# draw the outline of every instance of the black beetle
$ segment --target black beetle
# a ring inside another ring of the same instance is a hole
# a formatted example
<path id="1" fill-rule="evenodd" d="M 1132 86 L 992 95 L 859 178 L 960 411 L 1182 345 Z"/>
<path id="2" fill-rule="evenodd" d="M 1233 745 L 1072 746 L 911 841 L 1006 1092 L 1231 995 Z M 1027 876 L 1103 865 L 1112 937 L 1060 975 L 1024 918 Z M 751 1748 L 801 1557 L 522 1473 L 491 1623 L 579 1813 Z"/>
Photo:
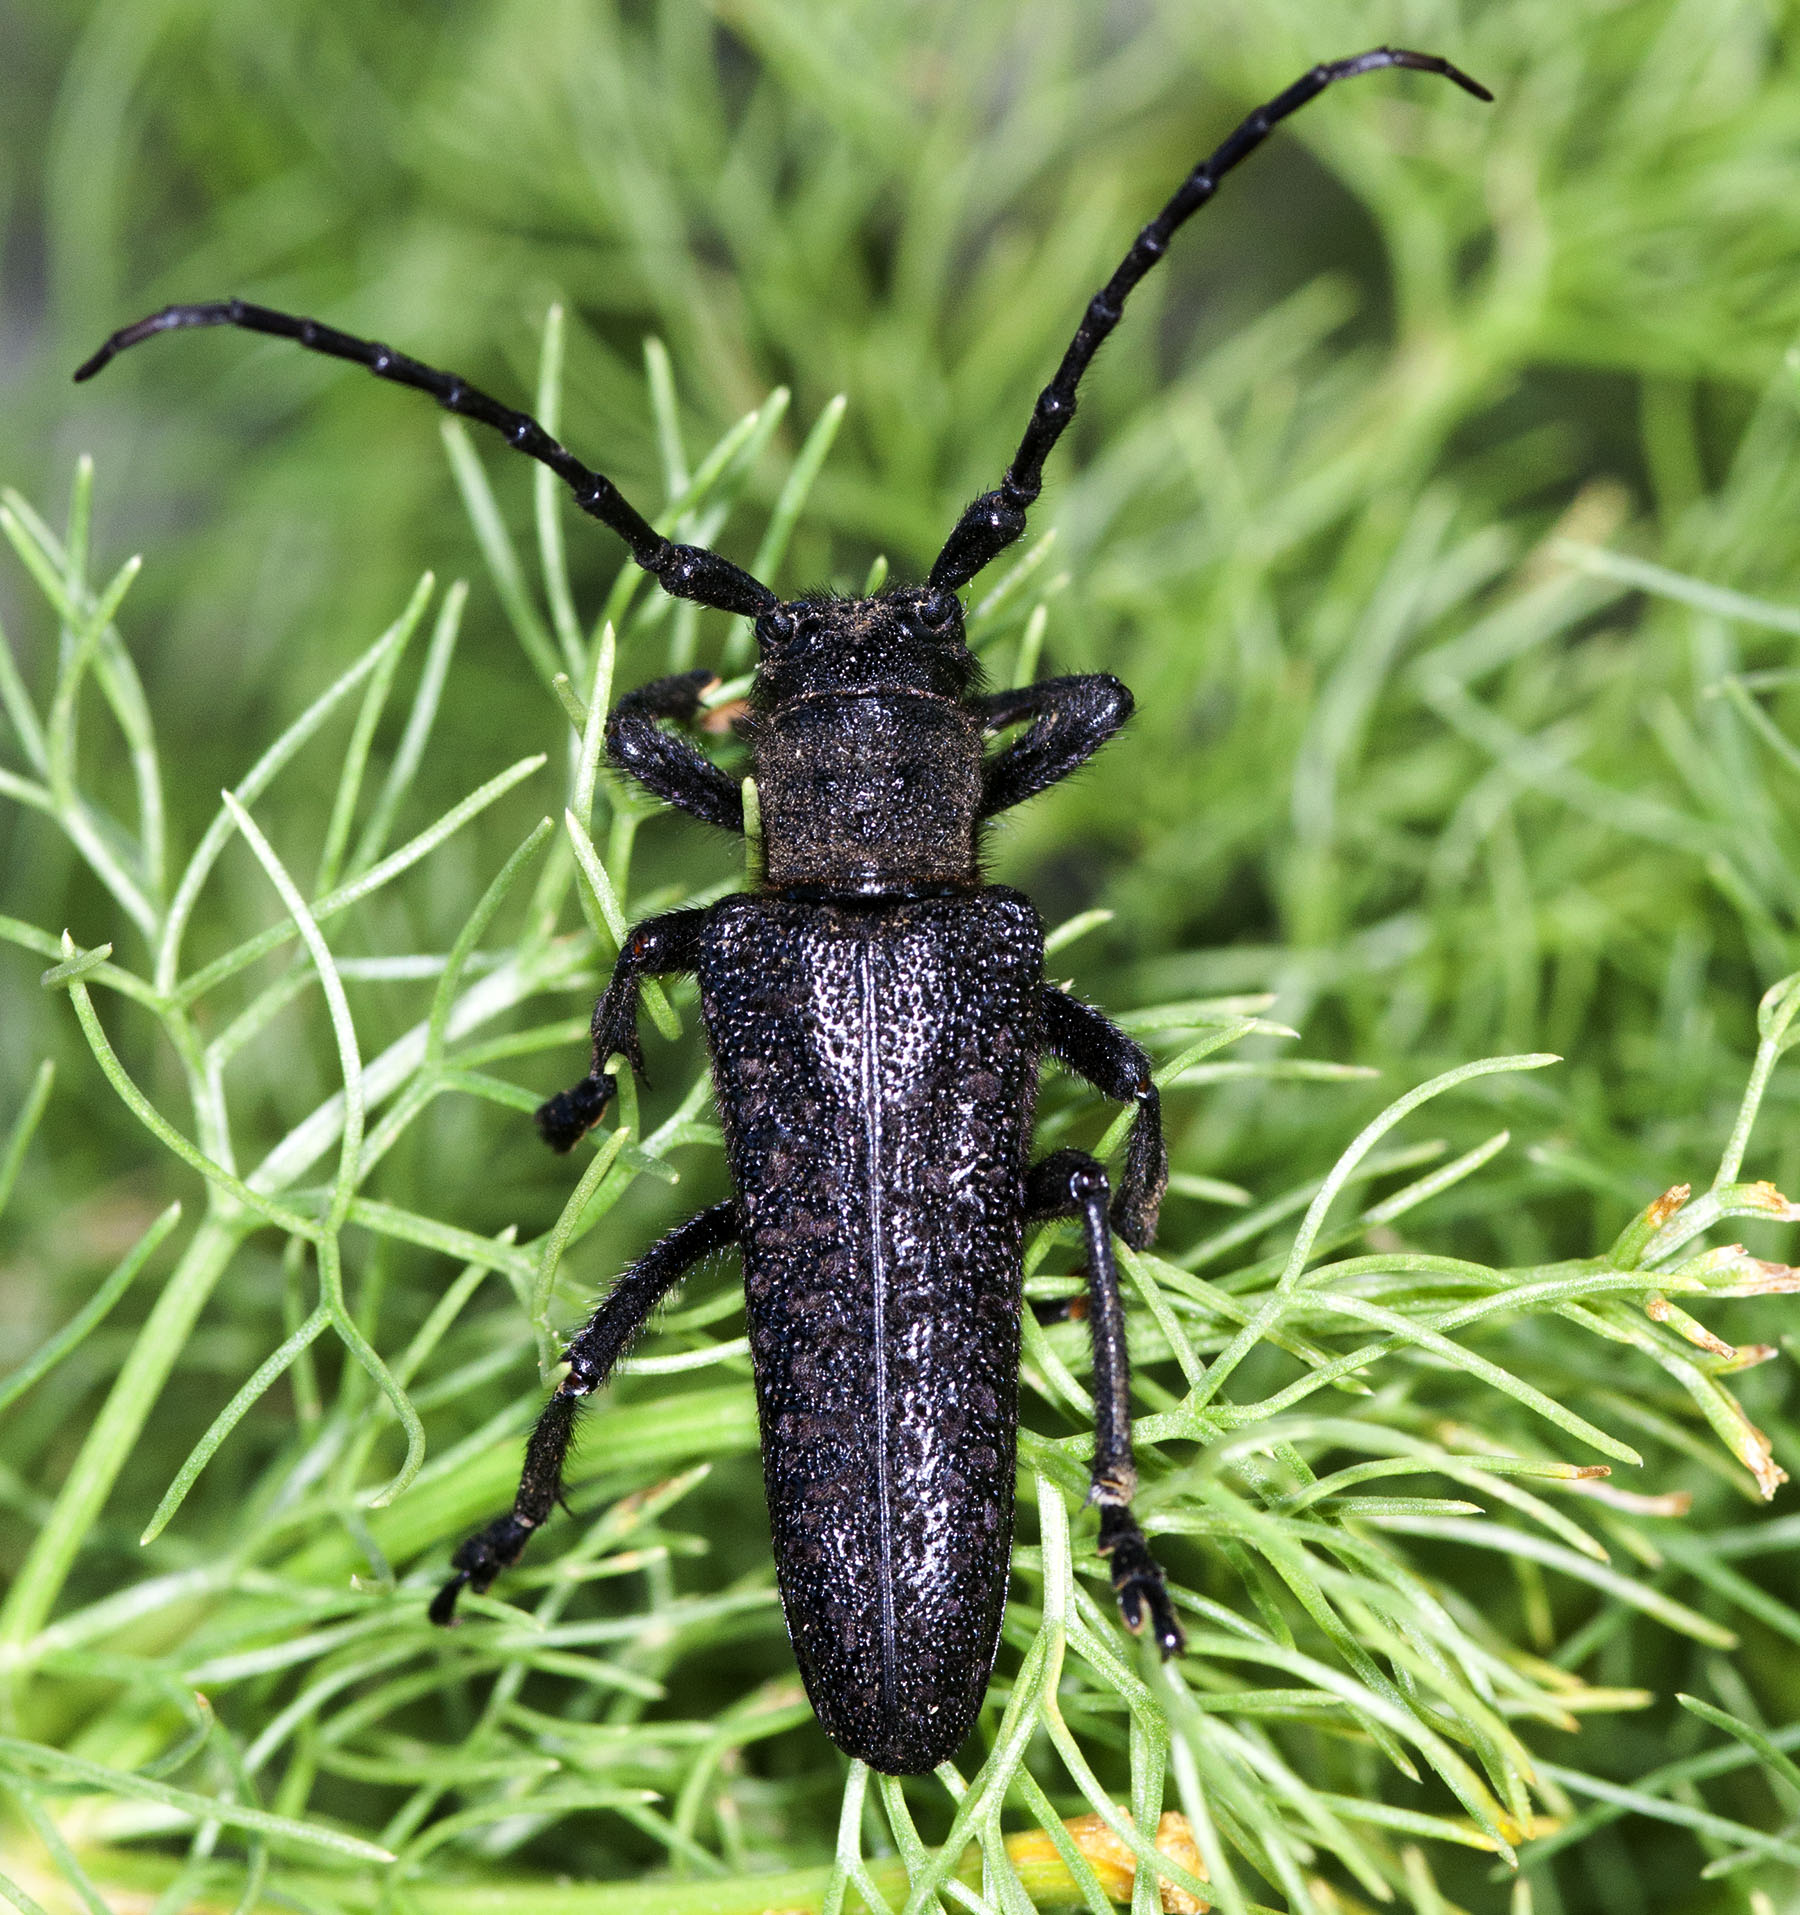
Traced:
<path id="1" fill-rule="evenodd" d="M 594 1015 L 591 1071 L 537 1112 L 545 1140 L 565 1152 L 605 1113 L 615 1055 L 642 1067 L 635 1017 L 644 976 L 696 971 L 736 1196 L 677 1227 L 626 1271 L 564 1354 L 569 1370 L 532 1432 L 515 1507 L 460 1547 L 430 1615 L 448 1623 L 462 1587 L 488 1588 L 555 1508 L 575 1416 L 673 1285 L 708 1253 L 740 1245 L 780 1592 L 799 1667 L 820 1722 L 845 1751 L 890 1774 L 927 1772 L 954 1753 L 977 1715 L 997 1648 L 1008 1570 L 1014 1494 L 1022 1232 L 1035 1220 L 1079 1217 L 1086 1239 L 1097 1427 L 1090 1490 L 1124 1620 L 1173 1655 L 1184 1641 L 1158 1567 L 1133 1516 L 1126 1337 L 1111 1231 L 1140 1248 L 1152 1239 L 1168 1169 L 1147 1055 L 1096 1010 L 1044 982 L 1042 926 L 1025 896 L 981 880 L 981 825 L 1075 770 L 1130 717 L 1132 696 L 1114 677 L 1082 675 L 984 695 L 955 593 L 1021 534 L 1086 367 L 1176 230 L 1281 120 L 1339 79 L 1390 66 L 1429 71 L 1486 100 L 1487 90 L 1438 56 L 1385 47 L 1315 68 L 1244 122 L 1190 174 L 1092 301 L 999 486 L 966 508 L 924 583 L 866 598 L 783 601 L 719 554 L 670 542 L 529 417 L 386 346 L 242 301 L 170 307 L 115 334 L 74 376 L 86 380 L 123 349 L 164 330 L 227 324 L 287 338 L 428 394 L 552 469 L 671 595 L 753 618 L 760 660 L 745 723 L 762 813 L 764 868 L 754 891 L 640 923 L 629 935 Z M 670 803 L 724 830 L 745 831 L 741 788 L 661 722 L 694 719 L 709 673 L 661 679 L 623 698 L 606 727 L 612 764 Z M 1069 1148 L 1028 1163 L 1039 1061 L 1044 1051 L 1136 1112 L 1116 1197 L 1096 1159 Z M 1023 722 L 1025 734 L 989 758 L 983 739 Z"/>

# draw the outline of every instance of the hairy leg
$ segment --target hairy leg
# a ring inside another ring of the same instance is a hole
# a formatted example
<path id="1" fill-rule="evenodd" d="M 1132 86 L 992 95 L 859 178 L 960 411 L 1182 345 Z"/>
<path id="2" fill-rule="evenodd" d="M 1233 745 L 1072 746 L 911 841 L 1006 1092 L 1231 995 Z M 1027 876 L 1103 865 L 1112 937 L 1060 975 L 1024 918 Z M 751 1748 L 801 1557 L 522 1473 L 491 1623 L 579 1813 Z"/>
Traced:
<path id="1" fill-rule="evenodd" d="M 636 1019 L 642 978 L 693 970 L 698 963 L 699 940 L 707 915 L 706 909 L 691 909 L 644 920 L 630 932 L 616 962 L 611 982 L 596 1004 L 591 1027 L 593 1044 L 589 1072 L 577 1084 L 545 1101 L 534 1114 L 542 1137 L 555 1151 L 567 1152 L 600 1120 L 613 1094 L 614 1080 L 607 1067 L 614 1056 L 622 1055 L 640 1074 L 644 1066 Z"/>
<path id="2" fill-rule="evenodd" d="M 659 797 L 707 823 L 740 835 L 745 831 L 741 786 L 706 758 L 691 742 L 662 728 L 662 719 L 690 724 L 699 713 L 702 693 L 718 682 L 713 672 L 702 669 L 653 681 L 623 697 L 607 719 L 606 747 L 611 764 Z"/>
<path id="3" fill-rule="evenodd" d="M 1161 1198 L 1167 1185 L 1168 1165 L 1161 1124 L 1160 1099 L 1147 1053 L 1096 1009 L 1067 992 L 1046 985 L 1044 997 L 1044 1024 L 1046 1045 L 1060 1061 L 1115 1101 L 1134 1104 L 1137 1112 L 1127 1145 L 1126 1165 L 1112 1213 L 1113 1226 L 1132 1248 L 1145 1249 L 1154 1238 Z"/>
<path id="4" fill-rule="evenodd" d="M 726 1202 L 702 1212 L 665 1236 L 623 1274 L 564 1353 L 570 1371 L 550 1399 L 529 1438 L 520 1485 L 512 1509 L 462 1544 L 451 1559 L 455 1573 L 433 1600 L 429 1613 L 433 1623 L 449 1624 L 462 1588 L 485 1592 L 498 1574 L 518 1561 L 532 1533 L 545 1522 L 562 1498 L 562 1472 L 581 1401 L 601 1386 L 660 1301 L 698 1261 L 737 1240 L 739 1221 L 736 1203 Z"/>
<path id="5" fill-rule="evenodd" d="M 1186 1642 L 1167 1593 L 1164 1575 L 1129 1507 L 1137 1484 L 1130 1434 L 1129 1371 L 1123 1303 L 1108 1216 L 1108 1182 L 1101 1164 L 1084 1152 L 1060 1149 L 1032 1168 L 1027 1178 L 1026 1221 L 1032 1222 L 1073 1215 L 1083 1220 L 1088 1250 L 1089 1320 L 1094 1365 L 1095 1439 L 1089 1499 L 1100 1508 L 1099 1550 L 1109 1558 L 1114 1591 L 1127 1627 L 1139 1634 L 1147 1623 L 1165 1658 L 1180 1653 Z"/>
<path id="6" fill-rule="evenodd" d="M 1031 797 L 1070 774 L 1096 752 L 1129 718 L 1134 707 L 1130 690 L 1116 678 L 1099 674 L 1054 679 L 979 699 L 989 732 L 1029 718 L 1032 726 L 1023 737 L 994 756 L 984 766 L 981 817 L 990 817 Z"/>

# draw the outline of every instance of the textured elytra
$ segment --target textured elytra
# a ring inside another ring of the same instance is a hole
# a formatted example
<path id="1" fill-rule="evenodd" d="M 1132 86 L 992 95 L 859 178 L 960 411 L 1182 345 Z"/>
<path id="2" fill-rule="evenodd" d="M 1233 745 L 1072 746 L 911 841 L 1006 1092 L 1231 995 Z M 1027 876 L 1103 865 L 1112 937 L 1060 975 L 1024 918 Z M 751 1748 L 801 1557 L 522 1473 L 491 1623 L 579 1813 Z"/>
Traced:
<path id="1" fill-rule="evenodd" d="M 784 1611 L 808 1695 L 839 1745 L 886 1772 L 921 1773 L 952 1755 L 977 1715 L 998 1640 L 1012 1531 L 1023 1189 L 1041 1039 L 1042 933 L 1034 908 L 1019 894 L 995 888 L 962 897 L 844 907 L 745 896 L 716 908 L 703 935 L 699 974 L 717 1093 L 740 1210 L 745 1289 L 764 1443 L 764 1472 Z"/>

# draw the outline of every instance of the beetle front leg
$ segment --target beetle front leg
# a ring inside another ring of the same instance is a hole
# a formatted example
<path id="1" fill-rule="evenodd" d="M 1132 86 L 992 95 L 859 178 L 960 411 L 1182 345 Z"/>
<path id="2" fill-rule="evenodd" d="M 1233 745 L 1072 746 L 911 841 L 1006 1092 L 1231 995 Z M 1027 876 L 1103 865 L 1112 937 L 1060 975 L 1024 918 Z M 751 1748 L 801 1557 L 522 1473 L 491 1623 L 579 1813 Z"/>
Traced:
<path id="1" fill-rule="evenodd" d="M 1060 1149 L 1032 1168 L 1026 1182 L 1026 1222 L 1073 1216 L 1083 1221 L 1088 1256 L 1089 1318 L 1094 1367 L 1095 1436 L 1089 1499 L 1100 1508 L 1099 1551 L 1109 1559 L 1114 1590 L 1127 1628 L 1139 1634 L 1147 1623 L 1165 1658 L 1180 1653 L 1186 1642 L 1167 1593 L 1164 1575 L 1129 1507 L 1137 1482 L 1130 1432 L 1129 1369 L 1124 1311 L 1108 1213 L 1109 1184 L 1103 1167 L 1085 1152 Z"/>
<path id="2" fill-rule="evenodd" d="M 1111 1216 L 1115 1229 L 1135 1249 L 1146 1249 L 1154 1238 L 1160 1205 L 1168 1180 L 1167 1154 L 1162 1131 L 1160 1101 L 1148 1054 L 1100 1012 L 1066 991 L 1046 985 L 1043 1003 L 1045 1041 L 1059 1061 L 1115 1101 L 1136 1105 L 1136 1115 L 1127 1145 L 1126 1164 Z"/>
<path id="3" fill-rule="evenodd" d="M 980 815 L 986 819 L 1027 799 L 1072 773 L 1112 737 L 1133 713 L 1132 693 L 1121 681 L 1105 674 L 1062 677 L 987 696 L 976 702 L 990 733 L 1028 718 L 1033 721 L 1025 735 L 985 763 Z"/>
<path id="4" fill-rule="evenodd" d="M 699 943 L 707 912 L 702 908 L 674 912 L 640 922 L 628 935 L 618 957 L 610 983 L 596 1004 L 592 1020 L 592 1054 L 589 1072 L 579 1083 L 545 1101 L 534 1114 L 541 1136 L 557 1152 L 568 1152 L 602 1117 L 616 1087 L 608 1066 L 614 1055 L 621 1055 L 641 1075 L 643 1062 L 637 1019 L 641 980 L 646 976 L 693 971 L 698 963 Z"/>
<path id="5" fill-rule="evenodd" d="M 729 1201 L 703 1211 L 661 1239 L 620 1278 L 564 1352 L 568 1373 L 545 1407 L 529 1439 L 520 1485 L 512 1509 L 462 1544 L 452 1558 L 453 1575 L 430 1604 L 430 1620 L 444 1626 L 452 1621 L 458 1596 L 465 1586 L 483 1594 L 502 1571 L 517 1563 L 531 1537 L 563 1499 L 562 1473 L 581 1400 L 601 1387 L 660 1301 L 698 1261 L 737 1240 L 740 1226 L 737 1205 Z"/>
<path id="6" fill-rule="evenodd" d="M 609 762 L 657 796 L 707 823 L 743 836 L 745 827 L 741 787 L 685 739 L 662 729 L 661 720 L 690 724 L 700 714 L 702 694 L 718 683 L 716 675 L 704 668 L 651 682 L 624 696 L 608 717 L 605 736 Z"/>

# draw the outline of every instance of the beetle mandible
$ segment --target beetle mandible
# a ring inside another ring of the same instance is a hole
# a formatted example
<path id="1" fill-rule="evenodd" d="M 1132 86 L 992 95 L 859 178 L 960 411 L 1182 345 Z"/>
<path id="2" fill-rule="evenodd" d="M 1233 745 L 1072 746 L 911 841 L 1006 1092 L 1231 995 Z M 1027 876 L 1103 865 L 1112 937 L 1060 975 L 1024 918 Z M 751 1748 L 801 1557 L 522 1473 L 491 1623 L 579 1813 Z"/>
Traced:
<path id="1" fill-rule="evenodd" d="M 1084 764 L 1131 716 L 1132 695 L 1115 677 L 1085 674 L 984 694 L 955 593 L 1020 536 L 1087 366 L 1173 235 L 1277 124 L 1337 80 L 1392 66 L 1433 73 L 1488 101 L 1487 89 L 1440 57 L 1385 47 L 1317 66 L 1247 119 L 1188 176 L 1092 300 L 999 485 L 966 507 L 925 580 L 852 601 L 823 595 L 787 601 L 716 552 L 671 542 L 528 415 L 382 344 L 239 300 L 169 307 L 114 334 L 74 375 L 87 380 L 121 351 L 160 331 L 225 324 L 288 339 L 422 391 L 550 468 L 668 594 L 753 619 L 759 659 L 745 725 L 760 803 L 765 864 L 754 890 L 637 924 L 594 1011 L 591 1070 L 536 1113 L 545 1140 L 567 1152 L 606 1112 L 615 1056 L 642 1069 L 636 1020 L 641 979 L 696 972 L 735 1195 L 674 1229 L 626 1270 L 563 1354 L 569 1368 L 531 1434 L 515 1506 L 459 1547 L 431 1618 L 447 1624 L 462 1588 L 485 1591 L 556 1507 L 576 1413 L 682 1276 L 711 1252 L 740 1247 L 778 1581 L 793 1648 L 815 1713 L 840 1748 L 889 1774 L 924 1773 L 951 1757 L 977 1716 L 998 1646 L 1013 1525 L 1022 1234 L 1028 1223 L 1073 1216 L 1085 1235 L 1096 1414 L 1090 1497 L 1124 1621 L 1174 1655 L 1184 1642 L 1161 1572 L 1134 1517 L 1125 1324 L 1111 1233 L 1140 1248 L 1151 1242 L 1168 1173 L 1157 1092 L 1146 1053 L 1095 1009 L 1044 981 L 1042 925 L 1026 897 L 981 878 L 981 826 Z M 693 721 L 710 673 L 663 678 L 622 698 L 605 730 L 611 763 L 664 800 L 718 828 L 744 833 L 741 788 L 662 722 Z M 1028 1162 L 1039 1061 L 1045 1051 L 1113 1099 L 1136 1106 L 1117 1192 L 1094 1157 L 1068 1148 Z M 983 740 L 1023 722 L 1025 734 L 989 757 Z"/>

